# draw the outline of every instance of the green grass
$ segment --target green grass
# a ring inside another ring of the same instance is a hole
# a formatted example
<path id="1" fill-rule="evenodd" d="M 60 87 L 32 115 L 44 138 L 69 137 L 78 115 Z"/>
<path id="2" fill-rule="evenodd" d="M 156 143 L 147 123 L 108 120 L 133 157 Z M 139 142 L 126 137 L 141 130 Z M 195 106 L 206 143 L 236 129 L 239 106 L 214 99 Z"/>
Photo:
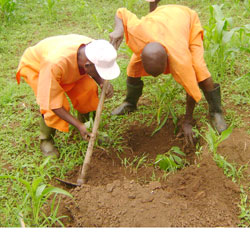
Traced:
<path id="1" fill-rule="evenodd" d="M 241 221 L 240 227 L 250 227 L 250 202 L 248 194 L 246 192 L 242 186 L 241 188 L 241 201 L 239 206 L 240 208 L 241 213 L 240 213 L 239 217 Z"/>
<path id="2" fill-rule="evenodd" d="M 39 1 L 27 0 L 21 0 L 10 6 L 15 1 L 7 0 L 0 0 L 0 3 L 7 2 L 9 7 L 1 5 L 0 12 L 0 87 L 0 122 L 1 126 L 0 135 L 0 146 L 1 150 L 0 163 L 0 174 L 14 177 L 30 184 L 43 173 L 47 173 L 43 183 L 47 186 L 50 180 L 56 176 L 63 178 L 67 171 L 71 170 L 77 165 L 82 165 L 88 142 L 82 141 L 78 133 L 71 127 L 69 133 L 58 132 L 55 137 L 56 144 L 59 148 L 61 156 L 58 160 L 49 160 L 48 164 L 41 169 L 41 165 L 45 162 L 45 158 L 40 151 L 38 123 L 40 117 L 33 93 L 28 85 L 24 81 L 18 86 L 15 80 L 15 73 L 20 58 L 25 48 L 36 43 L 46 37 L 61 34 L 78 33 L 94 38 L 101 38 L 108 39 L 114 23 L 114 15 L 117 8 L 126 6 L 140 17 L 148 13 L 148 4 L 143 0 L 131 1 L 118 0 L 112 1 L 76 0 L 72 1 L 64 0 L 43 0 Z M 126 90 L 126 67 L 131 53 L 123 43 L 118 52 L 121 56 L 118 61 L 121 68 L 121 76 L 111 82 L 115 90 L 115 96 L 105 102 L 100 129 L 106 132 L 114 141 L 113 146 L 119 155 L 124 151 L 124 141 L 120 135 L 125 131 L 129 123 L 139 119 L 142 124 L 149 125 L 153 123 L 159 128 L 170 113 L 175 114 L 177 118 L 185 113 L 185 91 L 169 76 L 162 76 L 158 78 L 144 77 L 145 88 L 142 97 L 153 103 L 148 106 L 140 106 L 138 111 L 128 117 L 110 116 L 110 111 L 116 106 L 123 101 Z M 205 44 L 209 44 L 205 56 L 210 71 L 214 79 L 222 85 L 223 105 L 226 110 L 226 118 L 229 124 L 242 128 L 250 133 L 249 125 L 245 118 L 249 111 L 250 87 L 249 68 L 250 60 L 249 51 L 242 49 L 249 47 L 249 32 L 246 28 L 242 34 L 238 31 L 232 36 L 219 57 L 211 55 L 211 50 L 217 41 L 205 37 Z M 0 227 L 20 227 L 19 214 L 22 213 L 26 226 L 34 225 L 32 214 L 29 207 L 20 203 L 28 196 L 27 190 L 23 184 L 18 181 L 6 179 L 0 179 Z M 211 4 L 223 5 L 222 10 L 224 18 L 232 17 L 233 23 L 224 28 L 224 32 L 230 32 L 233 28 L 242 27 L 249 22 L 250 13 L 248 1 L 231 1 L 227 0 L 211 1 L 206 0 L 202 1 L 179 1 L 161 0 L 160 4 L 181 4 L 189 6 L 198 12 L 203 26 L 212 30 L 214 22 L 209 22 Z M 194 117 L 203 123 L 202 129 L 206 128 L 206 105 L 204 100 L 195 108 Z M 50 226 L 57 221 L 57 206 L 53 204 L 52 214 L 46 216 L 38 226 Z M 146 155 L 132 160 L 123 160 L 124 164 L 137 170 L 146 163 Z M 247 199 L 243 198 L 241 208 L 246 213 L 241 215 L 244 224 L 249 226 L 249 208 Z M 239 49 L 232 52 L 224 59 L 229 47 Z M 153 172 L 152 180 L 156 179 Z"/>

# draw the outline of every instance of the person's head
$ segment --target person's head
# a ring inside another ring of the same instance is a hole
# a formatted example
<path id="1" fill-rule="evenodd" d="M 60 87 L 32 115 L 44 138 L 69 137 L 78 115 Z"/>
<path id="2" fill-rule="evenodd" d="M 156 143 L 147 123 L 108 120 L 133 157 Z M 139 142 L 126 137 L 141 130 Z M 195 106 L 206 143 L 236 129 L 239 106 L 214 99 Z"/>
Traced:
<path id="1" fill-rule="evenodd" d="M 117 53 L 115 49 L 108 41 L 104 40 L 95 40 L 84 46 L 83 46 L 79 49 L 78 54 L 78 62 L 80 67 L 84 68 L 85 72 L 90 75 L 90 76 L 95 77 L 99 76 L 104 79 L 109 80 L 113 79 L 119 76 L 120 72 L 120 70 L 118 64 L 116 63 Z"/>
<path id="2" fill-rule="evenodd" d="M 151 75 L 155 77 L 163 73 L 164 72 L 167 65 L 167 54 L 165 49 L 160 43 L 156 42 L 150 42 L 152 43 L 148 43 L 143 49 L 141 56 L 143 65 L 146 72 Z"/>

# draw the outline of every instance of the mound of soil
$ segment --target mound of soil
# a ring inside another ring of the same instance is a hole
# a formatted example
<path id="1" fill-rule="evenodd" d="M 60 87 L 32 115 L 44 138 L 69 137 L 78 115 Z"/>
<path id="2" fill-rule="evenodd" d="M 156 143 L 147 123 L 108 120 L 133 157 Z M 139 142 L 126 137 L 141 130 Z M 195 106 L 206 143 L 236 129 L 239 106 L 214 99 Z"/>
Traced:
<path id="1" fill-rule="evenodd" d="M 212 155 L 205 150 L 201 156 L 197 157 L 193 148 L 187 148 L 184 144 L 183 138 L 177 138 L 173 133 L 173 125 L 169 121 L 156 135 L 150 136 L 156 127 L 143 127 L 135 122 L 124 135 L 127 148 L 121 155 L 114 151 L 97 148 L 94 152 L 88 181 L 86 185 L 69 190 L 74 197 L 74 200 L 64 197 L 61 202 L 60 214 L 69 216 L 62 221 L 66 227 L 223 227 L 236 227 L 238 223 L 240 191 L 239 187 L 223 174 L 223 170 L 219 168 L 213 160 Z M 152 165 L 157 154 L 163 154 L 173 146 L 179 146 L 187 155 L 190 165 L 183 169 L 162 178 L 164 173 Z M 230 160 L 238 159 L 242 154 L 242 150 L 238 148 L 237 142 L 245 144 L 242 139 L 242 133 L 240 141 L 237 131 L 232 133 L 228 141 L 233 140 L 227 144 L 226 140 L 220 148 L 220 154 L 230 152 Z M 146 155 L 147 161 L 136 169 L 137 162 L 130 166 L 132 160 Z M 78 176 L 79 167 L 69 175 L 68 179 Z M 249 151 L 249 141 L 246 134 L 247 148 L 243 146 L 245 152 Z M 130 161 L 125 169 L 124 158 Z"/>

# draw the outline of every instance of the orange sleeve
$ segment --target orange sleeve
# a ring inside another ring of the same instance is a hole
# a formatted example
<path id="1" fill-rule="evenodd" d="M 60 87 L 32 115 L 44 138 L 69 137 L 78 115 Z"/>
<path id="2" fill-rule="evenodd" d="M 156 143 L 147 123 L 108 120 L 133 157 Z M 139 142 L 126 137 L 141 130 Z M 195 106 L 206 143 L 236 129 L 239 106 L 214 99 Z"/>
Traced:
<path id="1" fill-rule="evenodd" d="M 204 35 L 204 31 L 201 25 L 198 15 L 195 11 L 191 11 L 191 24 L 190 37 L 189 44 L 193 44 L 195 39 L 197 36 L 201 36 L 202 40 L 203 40 Z"/>
<path id="2" fill-rule="evenodd" d="M 143 28 L 141 28 L 141 20 L 134 14 L 125 8 L 119 8 L 117 11 L 117 17 L 121 19 L 123 23 L 124 28 L 124 32 L 126 43 L 131 50 L 136 54 L 140 54 L 146 43 L 145 38 L 146 40 L 145 36 L 143 36 L 141 32 L 145 29 Z"/>
<path id="3" fill-rule="evenodd" d="M 124 27 L 124 31 L 126 43 L 128 44 L 129 38 L 128 31 L 128 27 L 127 27 L 129 23 L 131 20 L 131 15 L 134 15 L 125 8 L 119 8 L 116 13 L 117 17 L 121 19 Z M 135 15 L 133 16 L 136 18 L 138 18 Z"/>
<path id="4" fill-rule="evenodd" d="M 65 94 L 63 89 L 60 85 L 59 83 L 62 75 L 63 70 L 60 66 L 49 61 L 42 62 L 41 69 L 39 74 L 39 78 L 37 94 L 37 102 L 40 106 L 43 109 L 48 110 L 60 108 L 63 106 L 64 96 Z"/>

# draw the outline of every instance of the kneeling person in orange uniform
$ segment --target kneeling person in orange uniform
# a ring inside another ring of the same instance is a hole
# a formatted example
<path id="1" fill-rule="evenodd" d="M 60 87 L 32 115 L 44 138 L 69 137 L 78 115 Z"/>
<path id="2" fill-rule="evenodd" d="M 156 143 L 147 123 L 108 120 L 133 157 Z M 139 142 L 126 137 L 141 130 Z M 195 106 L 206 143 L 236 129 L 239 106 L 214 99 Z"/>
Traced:
<path id="1" fill-rule="evenodd" d="M 96 111 L 98 103 L 98 88 L 97 83 L 102 89 L 104 80 L 116 78 L 119 74 L 120 70 L 116 62 L 117 53 L 113 46 L 106 40 L 95 40 L 81 35 L 71 34 L 46 38 L 35 45 L 26 49 L 20 61 L 16 76 L 18 83 L 20 83 L 21 76 L 31 87 L 36 95 L 36 100 L 40 107 L 40 111 L 42 115 L 40 122 L 40 128 L 41 150 L 46 155 L 58 155 L 58 151 L 54 146 L 53 139 L 56 129 L 60 131 L 68 132 L 70 124 L 78 129 L 83 139 L 88 139 L 92 135 L 86 128 L 84 121 L 89 118 L 89 113 Z M 70 114 L 70 105 L 66 96 L 68 96 L 73 106 L 78 112 L 77 118 Z M 106 96 L 113 97 L 113 88 L 111 84 L 108 85 Z"/>
<path id="2" fill-rule="evenodd" d="M 187 7 L 178 5 L 167 5 L 158 7 L 153 11 L 139 20 L 136 15 L 124 8 L 118 8 L 115 18 L 115 30 L 110 35 L 110 40 L 116 49 L 119 47 L 125 34 L 126 44 L 134 51 L 127 69 L 127 96 L 123 104 L 112 112 L 114 115 L 121 115 L 135 110 L 139 98 L 142 94 L 143 84 L 141 77 L 151 75 L 155 77 L 163 73 L 166 74 L 171 73 L 175 80 L 184 87 L 187 93 L 187 102 L 185 119 L 182 126 L 186 141 L 193 143 L 193 130 L 192 132 L 193 113 L 195 102 L 199 102 L 202 96 L 199 87 L 203 90 L 206 100 L 208 101 L 210 114 L 214 127 L 220 132 L 228 128 L 222 114 L 220 88 L 219 84 L 214 84 L 203 57 L 204 53 L 203 42 L 203 31 L 197 13 Z"/>

